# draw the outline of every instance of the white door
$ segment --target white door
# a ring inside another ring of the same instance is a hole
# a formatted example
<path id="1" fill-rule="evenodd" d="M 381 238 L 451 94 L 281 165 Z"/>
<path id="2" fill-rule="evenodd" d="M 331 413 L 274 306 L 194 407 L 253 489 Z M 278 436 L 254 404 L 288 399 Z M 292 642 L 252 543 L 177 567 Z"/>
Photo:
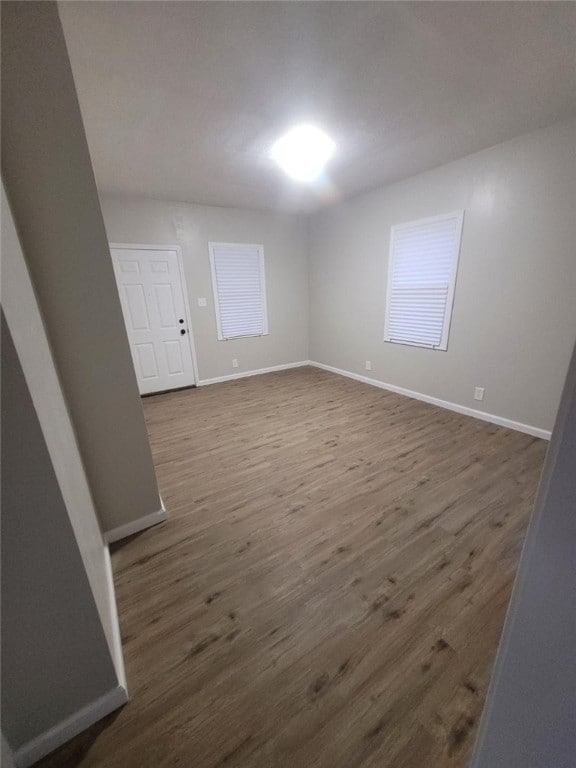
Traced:
<path id="1" fill-rule="evenodd" d="M 186 289 L 177 250 L 157 248 L 125 247 L 113 245 L 111 249 L 113 263 L 140 393 L 145 394 L 193 385 L 195 381 Z"/>

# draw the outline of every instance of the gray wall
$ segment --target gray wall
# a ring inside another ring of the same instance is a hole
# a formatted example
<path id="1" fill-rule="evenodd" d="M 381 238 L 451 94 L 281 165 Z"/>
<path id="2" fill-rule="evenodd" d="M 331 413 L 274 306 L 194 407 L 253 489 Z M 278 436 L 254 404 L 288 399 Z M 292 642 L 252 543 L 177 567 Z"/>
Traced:
<path id="1" fill-rule="evenodd" d="M 82 460 L 47 338 L 45 328 L 7 200 L 2 186 L 1 214 L 2 290 L 2 306 L 44 437 L 97 607 L 119 678 L 125 680 L 109 552 L 104 542 Z"/>
<path id="2" fill-rule="evenodd" d="M 304 218 L 285 214 L 203 206 L 127 197 L 101 196 L 102 209 L 109 240 L 117 243 L 181 245 L 200 376 L 201 380 L 308 359 L 308 276 L 306 226 Z M 264 246 L 269 325 L 269 336 L 219 341 L 217 336 L 208 248 L 208 241 L 260 243 Z M 207 298 L 207 306 L 201 309 L 196 302 L 199 297 Z M 232 369 L 232 358 L 239 359 L 239 369 Z"/>
<path id="3" fill-rule="evenodd" d="M 16 750 L 119 685 L 97 609 L 36 414 L 11 337 L 2 317 L 1 367 L 2 371 L 2 616 L 2 731 L 12 749 Z"/>
<path id="4" fill-rule="evenodd" d="M 6 2 L 2 4 L 2 168 L 5 186 L 39 303 L 102 527 L 108 531 L 159 509 L 160 505 L 154 470 L 92 170 L 76 93 L 56 4 L 51 2 Z"/>
<path id="5" fill-rule="evenodd" d="M 472 768 L 573 768 L 576 762 L 576 417 L 576 352 L 575 348 L 522 557 L 500 646 L 499 653 L 472 764 Z"/>
<path id="6" fill-rule="evenodd" d="M 573 211 L 576 198 L 576 121 L 572 120 L 516 139 L 397 184 L 360 196 L 310 217 L 310 359 L 437 398 L 547 430 L 552 428 L 576 330 L 576 218 Z M 393 224 L 465 208 L 464 229 L 448 350 L 444 352 L 382 342 L 390 229 Z M 484 402 L 473 400 L 474 385 L 486 387 Z M 372 360 L 373 372 L 366 373 L 365 360 Z"/>

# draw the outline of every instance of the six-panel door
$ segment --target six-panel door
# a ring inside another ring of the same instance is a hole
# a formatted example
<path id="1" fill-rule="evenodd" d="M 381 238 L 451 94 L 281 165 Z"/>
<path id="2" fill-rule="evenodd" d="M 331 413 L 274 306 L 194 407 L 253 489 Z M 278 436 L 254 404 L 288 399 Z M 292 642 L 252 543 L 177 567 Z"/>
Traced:
<path id="1" fill-rule="evenodd" d="M 145 394 L 187 386 L 195 384 L 190 335 L 186 310 L 185 287 L 180 271 L 177 251 L 112 247 L 111 251 L 121 302 L 140 393 Z"/>

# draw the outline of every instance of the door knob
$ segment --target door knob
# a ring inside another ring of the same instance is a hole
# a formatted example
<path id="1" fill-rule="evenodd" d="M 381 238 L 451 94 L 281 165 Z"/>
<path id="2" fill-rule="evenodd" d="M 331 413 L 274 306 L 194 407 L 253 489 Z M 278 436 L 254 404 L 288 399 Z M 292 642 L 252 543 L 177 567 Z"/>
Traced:
<path id="1" fill-rule="evenodd" d="M 181 329 L 180 333 L 182 334 L 180 335 L 184 335 L 186 334 L 186 330 L 185 329 Z"/>
<path id="2" fill-rule="evenodd" d="M 184 323 L 184 319 L 179 319 L 179 323 L 182 324 Z"/>

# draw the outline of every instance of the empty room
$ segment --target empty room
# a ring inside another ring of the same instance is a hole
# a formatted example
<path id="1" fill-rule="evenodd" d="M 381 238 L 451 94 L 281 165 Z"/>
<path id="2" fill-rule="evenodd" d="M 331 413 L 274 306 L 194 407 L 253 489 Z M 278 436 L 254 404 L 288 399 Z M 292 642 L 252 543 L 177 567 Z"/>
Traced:
<path id="1" fill-rule="evenodd" d="M 576 5 L 569 2 L 278 2 L 8 0 L 2 4 L 2 766 L 18 768 L 570 768 L 576 765 L 576 582 Z"/>

